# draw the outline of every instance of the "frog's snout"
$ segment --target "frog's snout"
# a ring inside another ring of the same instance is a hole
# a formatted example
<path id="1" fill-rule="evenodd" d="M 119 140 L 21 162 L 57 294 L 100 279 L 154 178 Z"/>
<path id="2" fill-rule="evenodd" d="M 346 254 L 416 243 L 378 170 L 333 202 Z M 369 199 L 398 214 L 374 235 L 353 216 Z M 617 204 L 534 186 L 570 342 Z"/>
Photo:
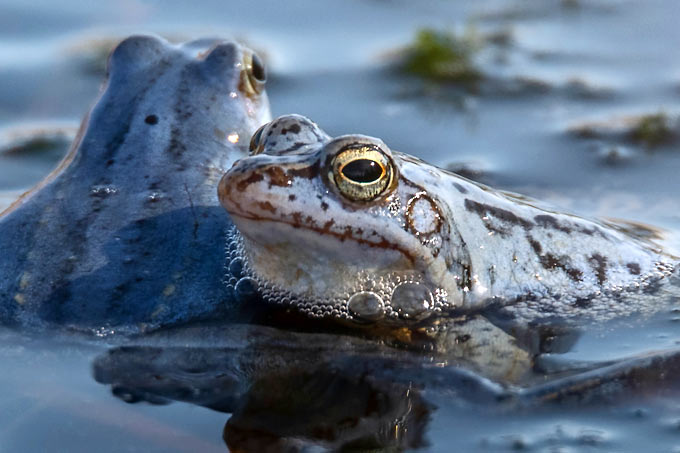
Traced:
<path id="1" fill-rule="evenodd" d="M 245 195 L 251 185 L 256 184 L 263 181 L 264 177 L 258 170 L 259 165 L 251 159 L 246 158 L 238 160 L 232 166 L 222 177 L 218 185 L 218 197 L 223 207 L 231 214 L 237 214 L 243 210 L 244 204 L 248 204 L 248 197 L 253 195 Z"/>
<path id="2" fill-rule="evenodd" d="M 218 185 L 218 198 L 221 204 L 230 214 L 234 214 L 235 200 L 232 200 L 232 191 L 235 187 L 235 183 L 240 179 L 233 173 L 233 167 L 223 175 Z M 238 165 L 240 161 L 235 161 L 234 166 Z"/>

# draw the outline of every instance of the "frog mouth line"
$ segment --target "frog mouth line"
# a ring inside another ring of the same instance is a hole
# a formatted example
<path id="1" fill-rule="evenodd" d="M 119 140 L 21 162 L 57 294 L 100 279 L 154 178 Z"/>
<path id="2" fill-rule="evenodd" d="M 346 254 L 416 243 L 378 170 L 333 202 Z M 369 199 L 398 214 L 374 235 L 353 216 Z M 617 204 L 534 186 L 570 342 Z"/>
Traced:
<path id="1" fill-rule="evenodd" d="M 342 242 L 349 240 L 361 245 L 387 250 L 393 250 L 398 252 L 408 260 L 411 265 L 415 265 L 416 259 L 413 254 L 396 243 L 390 242 L 384 236 L 375 233 L 380 238 L 380 242 L 373 242 L 354 235 L 351 227 L 347 227 L 343 233 L 330 230 L 334 223 L 332 219 L 322 227 L 303 223 L 297 219 L 291 222 L 281 218 L 267 217 L 248 212 L 239 209 L 236 211 L 229 211 L 231 217 L 239 217 L 247 220 L 259 222 L 269 222 L 287 225 L 297 229 L 303 229 L 317 233 L 323 236 L 330 236 Z"/>

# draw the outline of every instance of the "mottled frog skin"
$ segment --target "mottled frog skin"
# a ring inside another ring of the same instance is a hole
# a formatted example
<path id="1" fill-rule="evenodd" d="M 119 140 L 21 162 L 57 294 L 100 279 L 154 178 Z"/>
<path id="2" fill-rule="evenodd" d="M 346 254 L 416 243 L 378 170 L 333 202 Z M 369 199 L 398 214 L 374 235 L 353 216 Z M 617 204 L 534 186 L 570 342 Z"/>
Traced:
<path id="1" fill-rule="evenodd" d="M 241 256 L 242 265 L 266 300 L 292 305 L 313 316 L 365 322 L 408 323 L 420 321 L 434 314 L 463 313 L 495 307 L 517 319 L 534 320 L 541 318 L 566 319 L 587 315 L 601 319 L 648 309 L 653 299 L 648 297 L 672 272 L 677 261 L 654 246 L 611 225 L 543 208 L 532 200 L 481 185 L 388 148 L 380 139 L 351 134 L 333 139 L 307 118 L 291 115 L 277 119 L 256 132 L 251 142 L 252 155 L 235 163 L 220 182 L 219 197 L 238 229 L 228 243 L 230 256 Z"/>
<path id="2" fill-rule="evenodd" d="M 109 57 L 107 80 L 101 95 L 84 122 L 70 153 L 54 172 L 0 215 L 0 322 L 12 325 L 66 325 L 81 327 L 144 329 L 226 313 L 229 296 L 221 282 L 223 261 L 213 248 L 230 225 L 217 199 L 214 189 L 225 170 L 237 159 L 246 155 L 247 141 L 257 127 L 270 119 L 268 103 L 264 90 L 265 72 L 258 57 L 238 44 L 211 39 L 173 45 L 157 37 L 135 36 L 122 41 Z"/>

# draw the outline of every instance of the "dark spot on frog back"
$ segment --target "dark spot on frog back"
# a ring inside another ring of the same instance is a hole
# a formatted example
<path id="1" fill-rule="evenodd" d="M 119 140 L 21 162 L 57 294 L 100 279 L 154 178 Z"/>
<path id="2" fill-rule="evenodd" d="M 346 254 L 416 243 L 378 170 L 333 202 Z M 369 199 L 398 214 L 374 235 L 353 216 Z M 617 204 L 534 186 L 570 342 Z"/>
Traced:
<path id="1" fill-rule="evenodd" d="M 542 248 L 541 244 L 530 236 L 527 236 L 527 239 L 530 244 L 530 245 L 536 254 L 539 255 L 542 253 Z"/>
<path id="2" fill-rule="evenodd" d="M 574 268 L 569 265 L 569 257 L 565 256 L 557 257 L 551 254 L 547 254 L 541 259 L 541 263 L 545 269 L 550 269 L 559 268 L 563 270 L 568 276 L 571 280 L 575 282 L 579 282 L 583 280 L 583 272 L 578 269 Z"/>
<path id="3" fill-rule="evenodd" d="M 293 123 L 293 124 L 288 127 L 289 128 L 283 128 L 281 131 L 281 135 L 285 135 L 289 132 L 296 134 L 300 133 L 301 129 L 299 125 L 300 124 Z"/>
<path id="4" fill-rule="evenodd" d="M 627 267 L 630 274 L 635 275 L 640 275 L 641 271 L 641 268 L 639 264 L 631 262 L 626 264 L 626 268 Z"/>
<path id="5" fill-rule="evenodd" d="M 582 271 L 571 266 L 569 256 L 563 255 L 558 257 L 550 253 L 543 254 L 543 248 L 540 243 L 530 236 L 527 237 L 528 242 L 538 258 L 541 265 L 544 269 L 549 270 L 561 269 L 573 282 L 580 282 L 583 278 L 583 273 Z"/>
<path id="6" fill-rule="evenodd" d="M 477 214 L 481 217 L 489 215 L 498 219 L 499 220 L 512 224 L 520 226 L 526 229 L 531 229 L 534 225 L 533 223 L 516 215 L 511 211 L 486 204 L 480 203 L 466 198 L 464 203 L 466 210 Z"/>
<path id="7" fill-rule="evenodd" d="M 534 220 L 538 226 L 546 228 L 556 229 L 565 233 L 571 233 L 571 228 L 560 224 L 558 220 L 554 217 L 550 215 L 538 215 L 534 217 Z"/>
<path id="8" fill-rule="evenodd" d="M 597 233 L 602 237 L 606 237 L 603 231 L 595 226 L 589 227 L 574 223 L 567 223 L 561 222 L 553 216 L 546 214 L 542 214 L 534 217 L 534 220 L 539 227 L 556 230 L 569 234 L 575 231 L 586 235 L 591 236 Z"/>
<path id="9" fill-rule="evenodd" d="M 598 253 L 592 255 L 589 259 L 589 261 L 597 278 L 599 285 L 603 285 L 606 281 L 607 259 L 603 256 Z"/>
<path id="10" fill-rule="evenodd" d="M 586 308 L 591 305 L 593 299 L 589 298 L 585 297 L 586 298 L 578 298 L 573 302 L 573 306 L 577 307 L 578 308 Z"/>

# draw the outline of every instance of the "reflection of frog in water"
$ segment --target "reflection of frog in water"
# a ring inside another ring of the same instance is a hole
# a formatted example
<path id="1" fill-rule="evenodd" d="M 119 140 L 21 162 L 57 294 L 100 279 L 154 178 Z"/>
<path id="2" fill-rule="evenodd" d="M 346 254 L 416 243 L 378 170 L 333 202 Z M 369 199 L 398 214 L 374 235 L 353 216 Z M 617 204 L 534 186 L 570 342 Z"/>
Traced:
<path id="1" fill-rule="evenodd" d="M 254 452 L 273 451 L 304 451 L 314 445 L 337 451 L 368 451 L 416 448 L 426 446 L 428 423 L 434 418 L 444 419 L 451 438 L 463 436 L 468 443 L 475 443 L 465 423 L 458 423 L 457 417 L 473 417 L 485 425 L 489 434 L 501 429 L 514 414 L 538 413 L 550 417 L 549 404 L 556 402 L 590 402 L 618 404 L 631 394 L 656 394 L 670 391 L 677 395 L 677 381 L 680 365 L 677 352 L 639 357 L 593 370 L 560 377 L 540 377 L 537 383 L 518 386 L 491 382 L 445 360 L 441 354 L 392 348 L 379 342 L 335 333 L 299 333 L 255 325 L 201 326 L 154 332 L 139 338 L 131 345 L 112 349 L 96 358 L 93 368 L 96 381 L 110 386 L 114 395 L 129 403 L 146 402 L 157 404 L 181 401 L 232 414 L 224 429 L 224 440 L 232 451 Z M 587 405 L 581 410 L 584 415 L 593 408 Z M 553 447 L 557 448 L 561 441 L 555 438 Z"/>
<path id="2" fill-rule="evenodd" d="M 221 238 L 229 224 L 218 204 L 214 189 L 223 171 L 244 154 L 247 139 L 269 116 L 268 101 L 264 91 L 265 75 L 261 60 L 249 50 L 237 44 L 213 40 L 195 41 L 175 46 L 157 38 L 139 36 L 126 39 L 115 48 L 108 61 L 108 76 L 104 91 L 85 121 L 70 153 L 53 173 L 0 216 L 0 323 L 28 325 L 60 324 L 88 328 L 140 330 L 201 318 L 228 315 L 229 296 L 221 282 L 222 258 L 215 253 L 213 244 Z"/>
<path id="3" fill-rule="evenodd" d="M 418 388 L 410 385 L 409 379 L 417 379 L 421 355 L 407 353 L 354 337 L 330 334 L 302 334 L 258 326 L 233 325 L 230 329 L 207 326 L 155 333 L 139 340 L 138 346 L 113 349 L 95 359 L 93 370 L 96 381 L 110 386 L 114 394 L 129 403 L 144 402 L 163 404 L 176 400 L 203 406 L 232 415 L 224 429 L 224 439 L 231 451 L 263 452 L 272 451 L 304 451 L 303 446 L 317 443 L 327 447 L 364 449 L 421 446 L 432 405 L 424 401 Z M 483 391 L 474 392 L 474 379 L 469 379 L 472 385 L 464 387 L 482 401 L 488 402 L 495 396 Z M 166 346 L 167 342 L 174 343 L 180 338 L 182 345 Z M 448 383 L 455 387 L 454 379 L 446 378 Z"/>

